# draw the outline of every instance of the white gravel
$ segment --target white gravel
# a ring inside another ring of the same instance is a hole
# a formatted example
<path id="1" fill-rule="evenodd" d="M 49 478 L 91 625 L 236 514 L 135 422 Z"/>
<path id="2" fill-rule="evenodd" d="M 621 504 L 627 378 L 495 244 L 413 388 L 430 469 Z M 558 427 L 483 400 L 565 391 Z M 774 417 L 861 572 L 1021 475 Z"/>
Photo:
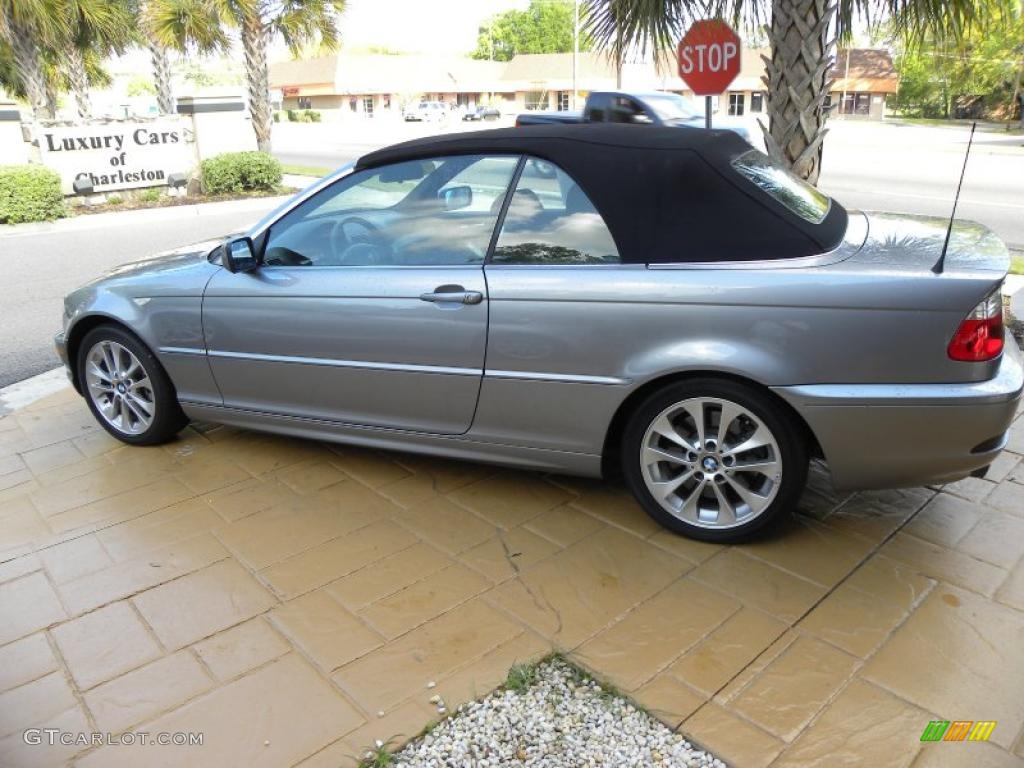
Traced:
<path id="1" fill-rule="evenodd" d="M 426 735 L 410 743 L 393 756 L 395 768 L 490 768 L 510 766 L 529 768 L 615 767 L 643 766 L 724 768 L 724 762 L 694 747 L 681 736 L 622 698 L 611 694 L 557 658 L 539 666 L 535 680 L 523 691 L 499 690 L 484 699 L 465 705 Z"/>

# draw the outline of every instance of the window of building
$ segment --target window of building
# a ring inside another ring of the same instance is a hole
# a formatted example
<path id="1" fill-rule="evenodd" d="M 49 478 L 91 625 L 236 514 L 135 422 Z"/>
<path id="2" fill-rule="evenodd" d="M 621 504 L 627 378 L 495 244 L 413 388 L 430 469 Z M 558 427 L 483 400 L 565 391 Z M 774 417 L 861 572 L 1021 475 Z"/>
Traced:
<path id="1" fill-rule="evenodd" d="M 492 259 L 494 264 L 575 265 L 619 263 L 620 259 L 614 240 L 604 221 L 588 197 L 569 175 L 552 163 L 535 158 L 528 158 L 518 181 L 507 211 Z"/>
<path id="2" fill-rule="evenodd" d="M 374 100 L 372 96 L 366 96 L 362 98 L 363 106 L 363 111 L 368 115 L 372 116 L 374 109 Z"/>
<path id="3" fill-rule="evenodd" d="M 558 100 L 557 109 L 560 111 L 566 111 L 570 109 L 571 103 L 571 92 L 567 91 L 560 91 L 558 94 Z"/>
<path id="4" fill-rule="evenodd" d="M 870 114 L 870 93 L 857 93 L 855 99 L 854 108 L 855 114 L 865 116 Z"/>
<path id="5" fill-rule="evenodd" d="M 297 100 L 298 109 L 312 109 L 312 101 L 310 97 L 300 96 Z"/>
<path id="6" fill-rule="evenodd" d="M 754 92 L 751 94 L 750 113 L 762 113 L 764 110 L 764 106 L 765 96 L 764 92 Z"/>
<path id="7" fill-rule="evenodd" d="M 547 109 L 548 105 L 548 97 L 546 91 L 531 91 L 526 93 L 525 108 L 529 110 Z"/>
<path id="8" fill-rule="evenodd" d="M 519 157 L 469 155 L 403 162 L 352 174 L 327 187 L 284 216 L 271 227 L 264 250 L 264 263 L 269 266 L 330 266 L 432 266 L 483 263 L 500 209 Z"/>
<path id="9" fill-rule="evenodd" d="M 729 103 L 728 114 L 732 116 L 739 116 L 744 114 L 745 97 L 745 93 L 729 93 Z"/>

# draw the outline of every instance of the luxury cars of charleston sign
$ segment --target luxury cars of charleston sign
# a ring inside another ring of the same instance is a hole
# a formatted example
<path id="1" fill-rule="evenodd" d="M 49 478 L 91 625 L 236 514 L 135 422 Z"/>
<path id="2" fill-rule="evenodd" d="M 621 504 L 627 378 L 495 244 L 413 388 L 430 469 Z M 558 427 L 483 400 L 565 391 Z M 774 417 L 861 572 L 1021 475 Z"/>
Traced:
<path id="1" fill-rule="evenodd" d="M 43 163 L 60 173 L 65 194 L 72 194 L 74 180 L 85 177 L 91 180 L 95 192 L 152 186 L 166 186 L 168 175 L 178 172 L 188 172 L 194 164 L 192 147 L 186 143 L 185 126 L 175 118 L 144 122 L 121 122 L 61 127 L 39 127 L 37 133 Z"/>

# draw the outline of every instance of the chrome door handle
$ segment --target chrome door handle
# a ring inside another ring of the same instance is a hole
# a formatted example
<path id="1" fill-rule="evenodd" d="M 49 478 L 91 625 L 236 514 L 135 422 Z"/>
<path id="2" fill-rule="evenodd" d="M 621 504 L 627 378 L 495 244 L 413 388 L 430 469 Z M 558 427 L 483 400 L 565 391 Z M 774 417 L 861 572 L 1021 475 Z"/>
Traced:
<path id="1" fill-rule="evenodd" d="M 461 286 L 451 286 L 445 285 L 438 287 L 435 291 L 421 294 L 419 298 L 423 301 L 437 303 L 457 303 L 471 305 L 482 303 L 483 295 L 481 292 L 464 290 Z"/>

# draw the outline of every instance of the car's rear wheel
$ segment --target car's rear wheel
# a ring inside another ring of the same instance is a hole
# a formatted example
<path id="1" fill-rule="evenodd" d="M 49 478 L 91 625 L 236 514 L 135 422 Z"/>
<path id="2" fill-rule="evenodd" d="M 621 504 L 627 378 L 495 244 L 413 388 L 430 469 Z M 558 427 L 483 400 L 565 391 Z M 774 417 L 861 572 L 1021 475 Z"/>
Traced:
<path id="1" fill-rule="evenodd" d="M 88 332 L 79 347 L 78 362 L 78 376 L 91 411 L 97 420 L 110 434 L 126 443 L 134 445 L 152 445 L 168 441 L 186 425 L 188 420 L 182 411 L 172 384 L 163 368 L 146 346 L 130 333 L 115 326 L 101 325 Z"/>
<path id="2" fill-rule="evenodd" d="M 691 537 L 709 541 L 730 542 L 743 540 L 775 519 L 782 511 L 794 508 L 806 481 L 808 458 L 802 434 L 785 409 L 768 395 L 733 381 L 704 378 L 674 383 L 650 395 L 634 412 L 624 434 L 622 450 L 623 471 L 627 484 L 648 514 L 665 527 Z"/>

